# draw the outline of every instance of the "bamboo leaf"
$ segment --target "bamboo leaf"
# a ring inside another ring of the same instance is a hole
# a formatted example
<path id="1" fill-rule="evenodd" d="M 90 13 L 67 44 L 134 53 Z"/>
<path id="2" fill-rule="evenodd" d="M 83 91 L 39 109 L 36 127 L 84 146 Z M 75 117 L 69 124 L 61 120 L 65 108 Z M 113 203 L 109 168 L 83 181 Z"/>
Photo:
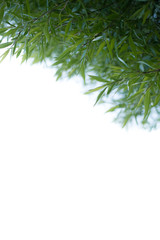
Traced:
<path id="1" fill-rule="evenodd" d="M 105 87 L 106 85 L 107 84 L 100 86 L 93 89 L 88 90 L 85 94 L 89 94 L 93 92 L 97 91 Z"/>
<path id="2" fill-rule="evenodd" d="M 115 82 L 114 82 L 110 85 L 112 86 L 109 86 L 107 93 L 107 95 L 109 95 L 115 85 Z"/>
<path id="3" fill-rule="evenodd" d="M 145 106 L 144 119 L 145 119 L 148 113 L 150 104 L 150 87 L 146 92 L 144 100 L 144 108 Z"/>
<path id="4" fill-rule="evenodd" d="M 5 59 L 8 54 L 10 50 L 9 48 L 8 50 L 3 53 L 0 57 L 3 57 L 0 59 L 0 63 Z"/>
<path id="5" fill-rule="evenodd" d="M 154 107 L 160 102 L 160 95 L 158 95 L 155 99 L 154 104 L 151 106 Z"/>
<path id="6" fill-rule="evenodd" d="M 9 29 L 7 28 L 0 28 L 0 34 L 2 34 Z"/>
<path id="7" fill-rule="evenodd" d="M 119 108 L 125 107 L 125 105 L 121 104 L 119 104 L 115 106 L 110 108 L 110 109 L 105 112 L 107 113 L 108 112 L 112 112 Z"/>
<path id="8" fill-rule="evenodd" d="M 14 43 L 10 42 L 7 42 L 5 43 L 0 44 L 0 48 L 4 48 L 9 46 Z"/>
<path id="9" fill-rule="evenodd" d="M 80 73 L 83 79 L 85 85 L 85 65 L 83 61 L 80 67 Z"/>
<path id="10" fill-rule="evenodd" d="M 113 58 L 112 50 L 111 46 L 109 42 L 109 40 L 106 40 L 107 45 L 109 52 L 111 58 Z M 123 61 L 123 60 L 122 59 L 122 61 Z"/>
<path id="11" fill-rule="evenodd" d="M 139 61 L 137 62 L 145 65 L 153 69 L 155 68 L 153 67 L 149 64 L 143 61 Z"/>
<path id="12" fill-rule="evenodd" d="M 101 43 L 97 51 L 96 56 L 100 55 L 99 54 L 103 49 L 106 44 L 105 40 L 104 42 Z"/>
<path id="13" fill-rule="evenodd" d="M 101 82 L 105 82 L 105 83 L 110 81 L 107 81 L 107 80 L 97 76 L 91 75 L 88 76 L 92 79 L 90 80 L 95 80 Z"/>
<path id="14" fill-rule="evenodd" d="M 129 37 L 129 43 L 134 55 L 137 56 L 136 46 L 135 45 L 131 35 Z"/>
<path id="15" fill-rule="evenodd" d="M 131 15 L 129 19 L 133 20 L 134 19 L 141 18 L 144 12 L 144 7 L 143 7 L 139 9 L 132 15 Z"/>
<path id="16" fill-rule="evenodd" d="M 42 36 L 42 32 L 37 33 L 29 42 L 30 43 L 31 43 L 37 39 L 41 34 Z"/>
<path id="17" fill-rule="evenodd" d="M 132 115 L 131 113 L 125 117 L 122 128 L 124 128 L 130 119 Z"/>
<path id="18" fill-rule="evenodd" d="M 121 63 L 122 62 L 127 68 L 128 66 L 123 59 L 121 59 L 117 54 L 117 57 Z"/>
<path id="19" fill-rule="evenodd" d="M 143 17 L 143 21 L 142 24 L 144 24 L 149 16 L 151 11 L 150 10 L 149 8 L 145 13 Z"/>
<path id="20" fill-rule="evenodd" d="M 103 95 L 107 87 L 105 87 L 98 95 L 96 101 L 94 105 L 94 107 Z"/>
<path id="21" fill-rule="evenodd" d="M 27 62 L 29 49 L 28 44 L 28 39 L 26 37 L 25 44 L 26 56 L 26 60 Z"/>
<path id="22" fill-rule="evenodd" d="M 44 32 L 45 36 L 49 43 L 50 39 L 50 35 L 48 29 L 48 24 L 46 24 L 44 28 Z"/>
<path id="23" fill-rule="evenodd" d="M 71 22 L 72 23 L 70 20 L 66 26 L 65 31 L 65 39 L 67 37 L 69 30 L 71 26 Z"/>
<path id="24" fill-rule="evenodd" d="M 27 11 L 30 16 L 30 7 L 29 0 L 26 0 Z"/>
<path id="25" fill-rule="evenodd" d="M 141 105 L 144 98 L 144 95 L 142 95 L 136 107 L 137 108 Z"/>
<path id="26" fill-rule="evenodd" d="M 0 6 L 0 24 L 2 22 L 4 14 L 4 10 L 6 6 L 6 3 L 3 2 Z"/>
<path id="27" fill-rule="evenodd" d="M 143 92 L 144 92 L 144 89 L 140 89 L 130 97 L 129 98 L 128 100 L 132 101 L 133 99 L 137 97 L 137 96 Z"/>

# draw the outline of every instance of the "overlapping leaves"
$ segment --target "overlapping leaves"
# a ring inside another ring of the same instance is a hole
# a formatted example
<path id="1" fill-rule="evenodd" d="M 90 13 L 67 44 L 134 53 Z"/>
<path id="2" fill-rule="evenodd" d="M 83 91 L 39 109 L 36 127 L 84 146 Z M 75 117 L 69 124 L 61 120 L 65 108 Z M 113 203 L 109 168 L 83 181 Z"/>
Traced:
<path id="1" fill-rule="evenodd" d="M 61 78 L 65 72 L 71 77 L 78 74 L 82 76 L 84 83 L 88 83 L 93 86 L 97 82 L 96 88 L 89 89 L 87 93 L 97 92 L 97 98 L 95 104 L 99 102 L 111 102 L 111 107 L 108 111 L 117 111 L 117 119 L 124 126 L 135 118 L 137 122 L 141 122 L 146 125 L 149 121 L 153 127 L 159 120 L 160 92 L 159 42 L 160 38 L 160 29 L 159 25 L 160 17 L 160 1 L 138 1 L 113 1 L 96 0 L 95 2 L 89 0 L 67 1 L 58 1 L 44 0 L 34 1 L 28 0 L 23 2 L 19 0 L 14 1 L 4 0 L 0 5 L 0 34 L 1 38 L 0 43 L 0 49 L 5 49 L 0 58 L 1 62 L 10 53 L 17 56 L 22 56 L 22 62 L 32 57 L 34 63 L 45 60 L 47 57 L 52 61 L 52 65 L 57 67 L 57 79 Z M 152 116 L 154 111 L 154 119 L 151 120 Z"/>

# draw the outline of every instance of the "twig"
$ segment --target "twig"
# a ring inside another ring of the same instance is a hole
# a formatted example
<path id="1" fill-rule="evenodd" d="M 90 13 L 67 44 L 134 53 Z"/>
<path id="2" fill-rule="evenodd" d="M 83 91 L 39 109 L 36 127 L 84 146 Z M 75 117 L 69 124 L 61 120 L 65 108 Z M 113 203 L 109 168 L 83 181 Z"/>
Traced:
<path id="1" fill-rule="evenodd" d="M 54 11 L 54 8 L 53 8 L 50 10 L 45 12 L 41 15 L 33 20 L 29 21 L 32 22 L 33 22 L 33 23 L 37 21 L 37 20 L 41 18 L 47 14 L 48 14 Z"/>
<path id="2" fill-rule="evenodd" d="M 154 70 L 146 71 L 142 72 L 138 71 L 139 72 L 145 74 L 156 72 L 160 72 L 160 69 L 156 69 Z"/>
<path id="3" fill-rule="evenodd" d="M 66 1 L 66 2 L 63 8 L 62 9 L 61 8 L 60 15 L 62 12 L 66 7 L 69 1 L 70 0 Z"/>

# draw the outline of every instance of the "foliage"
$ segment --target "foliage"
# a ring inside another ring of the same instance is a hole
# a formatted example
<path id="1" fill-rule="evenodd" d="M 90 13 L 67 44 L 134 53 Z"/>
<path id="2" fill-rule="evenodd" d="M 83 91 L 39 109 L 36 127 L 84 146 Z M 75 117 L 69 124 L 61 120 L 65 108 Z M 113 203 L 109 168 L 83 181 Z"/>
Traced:
<path id="1" fill-rule="evenodd" d="M 54 0 L 37 0 L 33 1 L 29 0 L 24 1 L 18 0 L 13 1 L 9 0 L 3 0 L 0 4 L 0 48 L 5 48 L 6 50 L 1 56 L 1 61 L 9 54 L 18 56 L 22 55 L 22 63 L 31 57 L 34 63 L 43 61 L 48 58 L 53 62 L 52 66 L 57 66 L 57 79 L 61 78 L 63 73 L 67 71 L 68 77 L 80 74 L 85 83 L 99 83 L 98 87 L 90 90 L 86 93 L 98 92 L 96 103 L 101 101 L 106 103 L 110 98 L 112 107 L 108 111 L 117 111 L 117 120 L 125 126 L 130 121 L 134 119 L 139 123 L 152 127 L 156 126 L 160 119 L 160 57 L 159 53 L 160 45 L 160 0 L 128 0 L 124 1 L 120 0 L 80 0 L 76 1 L 70 0 L 66 1 Z"/>

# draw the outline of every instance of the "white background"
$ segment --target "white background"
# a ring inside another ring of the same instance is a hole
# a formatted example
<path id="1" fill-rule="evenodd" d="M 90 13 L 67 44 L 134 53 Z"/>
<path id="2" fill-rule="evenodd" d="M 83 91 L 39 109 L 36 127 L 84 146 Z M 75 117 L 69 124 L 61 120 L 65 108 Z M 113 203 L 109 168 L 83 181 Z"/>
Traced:
<path id="1" fill-rule="evenodd" d="M 101 107 L 93 107 L 94 101 L 90 96 L 83 95 L 84 89 L 77 80 L 60 81 L 56 82 L 54 78 L 54 70 L 46 69 L 39 65 L 24 64 L 20 66 L 18 61 L 6 59 L 0 66 L 0 240 L 7 240 L 107 240 L 132 240 L 160 239 L 160 165 L 159 142 L 160 130 L 149 132 L 134 127 L 128 131 L 112 123 L 109 115 L 105 115 Z"/>

